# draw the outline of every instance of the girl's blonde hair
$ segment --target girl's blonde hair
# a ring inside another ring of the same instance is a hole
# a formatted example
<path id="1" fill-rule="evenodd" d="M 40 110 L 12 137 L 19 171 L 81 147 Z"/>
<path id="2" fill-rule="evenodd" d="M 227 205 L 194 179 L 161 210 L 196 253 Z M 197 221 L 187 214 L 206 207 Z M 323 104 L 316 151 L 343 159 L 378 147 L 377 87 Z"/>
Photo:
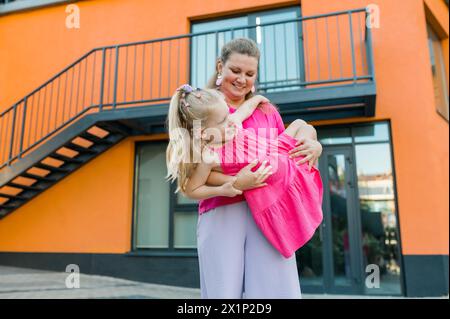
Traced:
<path id="1" fill-rule="evenodd" d="M 186 183 L 199 163 L 194 159 L 201 159 L 201 153 L 203 145 L 201 141 L 200 132 L 194 132 L 194 121 L 199 121 L 201 128 L 205 128 L 205 123 L 211 110 L 219 100 L 223 98 L 218 91 L 211 89 L 193 89 L 189 85 L 184 85 L 175 92 L 171 99 L 168 112 L 167 123 L 169 134 L 169 143 L 166 152 L 166 161 L 168 173 L 166 178 L 172 181 L 177 180 L 177 188 L 176 192 L 180 191 L 185 192 Z"/>

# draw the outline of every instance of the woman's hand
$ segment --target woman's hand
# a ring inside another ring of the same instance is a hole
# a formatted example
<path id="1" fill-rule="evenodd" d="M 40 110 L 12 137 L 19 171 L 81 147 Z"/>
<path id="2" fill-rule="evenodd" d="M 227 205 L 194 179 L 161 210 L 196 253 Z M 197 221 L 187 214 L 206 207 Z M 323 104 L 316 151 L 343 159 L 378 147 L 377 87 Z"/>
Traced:
<path id="1" fill-rule="evenodd" d="M 242 191 L 237 189 L 233 186 L 233 182 L 230 181 L 220 186 L 221 190 L 220 192 L 222 196 L 231 197 L 242 194 Z"/>
<path id="2" fill-rule="evenodd" d="M 265 160 L 258 169 L 254 172 L 252 172 L 252 168 L 254 168 L 259 161 L 255 160 L 240 170 L 236 176 L 235 182 L 233 184 L 234 187 L 242 191 L 256 188 L 266 186 L 265 180 L 273 173 L 271 171 L 272 167 L 270 166 L 265 166 L 268 164 Z"/>
<path id="3" fill-rule="evenodd" d="M 297 141 L 296 147 L 289 151 L 290 158 L 294 158 L 301 155 L 306 156 L 297 162 L 298 165 L 308 162 L 310 171 L 312 166 L 316 166 L 319 158 L 322 152 L 322 145 L 317 141 L 313 139 L 307 138 L 302 138 Z"/>

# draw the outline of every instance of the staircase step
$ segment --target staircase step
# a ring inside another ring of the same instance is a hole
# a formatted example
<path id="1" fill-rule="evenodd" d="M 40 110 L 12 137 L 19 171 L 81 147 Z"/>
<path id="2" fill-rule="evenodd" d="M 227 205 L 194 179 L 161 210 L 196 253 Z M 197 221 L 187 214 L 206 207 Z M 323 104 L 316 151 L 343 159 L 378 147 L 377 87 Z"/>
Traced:
<path id="1" fill-rule="evenodd" d="M 70 172 L 70 169 L 63 168 L 59 167 L 52 166 L 41 163 L 38 163 L 33 166 L 35 167 L 51 171 L 52 172 L 58 172 L 65 173 Z"/>
<path id="2" fill-rule="evenodd" d="M 17 208 L 18 206 L 7 204 L 0 204 L 0 208 L 6 208 L 4 209 L 13 208 Z"/>
<path id="3" fill-rule="evenodd" d="M 99 152 L 92 149 L 86 148 L 79 145 L 75 144 L 71 142 L 64 144 L 64 147 L 71 149 L 80 153 L 85 153 L 96 154 Z"/>
<path id="4" fill-rule="evenodd" d="M 28 198 L 18 195 L 13 195 L 0 193 L 0 197 L 7 198 L 13 200 L 27 200 Z"/>
<path id="5" fill-rule="evenodd" d="M 104 144 L 111 145 L 115 143 L 111 141 L 106 139 L 107 138 L 101 138 L 88 132 L 83 132 L 78 136 L 82 138 L 90 141 L 97 144 Z"/>
<path id="6" fill-rule="evenodd" d="M 42 191 L 42 189 L 32 186 L 28 186 L 15 183 L 11 182 L 10 182 L 6 184 L 8 186 L 25 190 L 34 191 Z"/>
<path id="7" fill-rule="evenodd" d="M 116 133 L 125 136 L 129 136 L 131 131 L 132 131 L 130 128 L 124 125 L 117 123 L 112 124 L 102 123 L 96 123 L 95 126 L 96 126 L 111 133 Z"/>
<path id="8" fill-rule="evenodd" d="M 74 163 L 79 164 L 83 163 L 83 161 L 79 159 L 75 158 L 68 157 L 57 153 L 53 153 L 49 155 L 49 157 L 69 163 Z"/>
<path id="9" fill-rule="evenodd" d="M 23 172 L 20 176 L 28 178 L 35 179 L 41 181 L 49 182 L 53 182 L 57 181 L 56 179 L 45 177 L 29 173 Z"/>

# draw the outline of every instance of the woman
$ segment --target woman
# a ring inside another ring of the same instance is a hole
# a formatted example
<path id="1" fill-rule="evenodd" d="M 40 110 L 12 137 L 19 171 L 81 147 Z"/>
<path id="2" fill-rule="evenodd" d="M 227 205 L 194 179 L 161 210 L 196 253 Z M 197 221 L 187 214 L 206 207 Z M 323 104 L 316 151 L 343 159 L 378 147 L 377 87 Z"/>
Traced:
<path id="1" fill-rule="evenodd" d="M 301 298 L 301 294 L 295 254 L 286 260 L 266 239 L 256 225 L 243 196 L 239 195 L 234 197 L 215 197 L 200 201 L 197 231 L 197 245 L 199 260 L 201 298 Z M 260 53 L 256 43 L 250 39 L 240 38 L 231 41 L 224 45 L 216 65 L 216 73 L 209 82 L 207 86 L 221 91 L 232 114 L 247 99 L 251 97 L 255 91 L 254 85 L 256 80 Z M 235 180 L 233 186 L 240 190 L 262 187 L 270 172 L 263 163 L 256 171 L 251 171 L 258 163 L 252 163 L 236 174 L 237 178 L 213 171 L 207 181 L 208 185 L 219 185 Z M 251 117 L 242 123 L 244 128 L 255 128 L 259 134 L 270 134 L 273 129 L 279 134 L 285 130 L 280 114 L 272 105 L 269 109 L 257 108 Z M 316 133 L 313 127 L 303 122 L 300 132 L 303 136 L 291 152 L 292 157 L 306 156 L 298 162 L 303 163 L 307 161 L 314 166 L 323 149 L 317 141 Z"/>

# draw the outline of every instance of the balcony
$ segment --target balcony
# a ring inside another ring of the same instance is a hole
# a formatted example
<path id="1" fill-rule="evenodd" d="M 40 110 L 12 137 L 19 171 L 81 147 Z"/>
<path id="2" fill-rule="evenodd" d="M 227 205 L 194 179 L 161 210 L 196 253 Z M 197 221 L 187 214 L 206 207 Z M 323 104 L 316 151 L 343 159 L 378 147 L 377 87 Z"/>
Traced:
<path id="1" fill-rule="evenodd" d="M 214 70 L 214 59 L 218 56 L 221 45 L 230 39 L 242 36 L 253 38 L 258 44 L 261 52 L 259 70 L 258 89 L 279 107 L 286 122 L 298 117 L 310 120 L 374 115 L 376 91 L 373 64 L 371 29 L 366 27 L 367 11 L 363 9 L 346 11 L 231 29 L 225 29 L 97 48 L 90 51 L 0 114 L 0 218 L 13 211 L 80 167 L 128 136 L 165 132 L 165 120 L 171 95 L 178 86 L 187 82 L 202 87 Z"/>

